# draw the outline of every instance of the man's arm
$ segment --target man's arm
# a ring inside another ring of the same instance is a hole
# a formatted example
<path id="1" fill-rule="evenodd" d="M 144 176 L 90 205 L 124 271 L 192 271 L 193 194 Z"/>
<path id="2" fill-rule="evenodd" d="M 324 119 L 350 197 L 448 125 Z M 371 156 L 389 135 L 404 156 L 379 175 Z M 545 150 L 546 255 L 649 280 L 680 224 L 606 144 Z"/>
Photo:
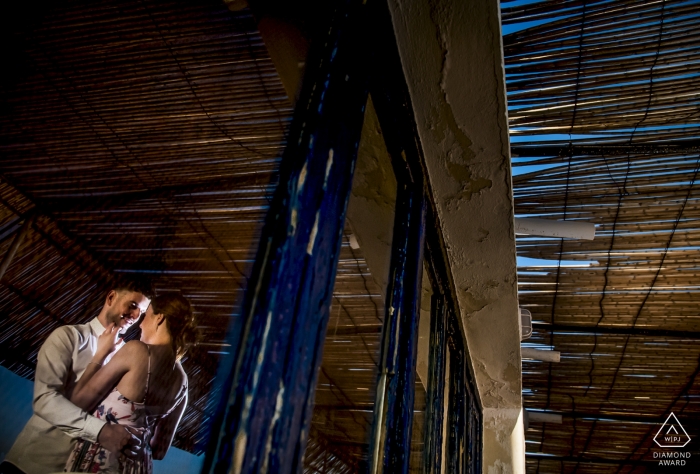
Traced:
<path id="1" fill-rule="evenodd" d="M 35 414 L 73 438 L 79 437 L 91 442 L 98 442 L 109 451 L 122 453 L 132 458 L 137 456 L 141 448 L 143 434 L 131 432 L 123 425 L 109 425 L 104 421 L 92 416 L 66 399 L 65 388 L 71 374 L 73 362 L 72 357 L 74 348 L 80 343 L 77 331 L 73 327 L 65 326 L 57 329 L 47 338 L 38 355 L 34 389 L 33 409 Z"/>
<path id="2" fill-rule="evenodd" d="M 73 438 L 79 437 L 95 443 L 99 434 L 106 422 L 93 417 L 72 403 L 66 398 L 65 387 L 69 379 L 72 368 L 72 357 L 74 348 L 79 344 L 79 335 L 74 328 L 66 326 L 57 329 L 47 338 L 38 355 L 34 389 L 33 409 L 35 414 Z"/>

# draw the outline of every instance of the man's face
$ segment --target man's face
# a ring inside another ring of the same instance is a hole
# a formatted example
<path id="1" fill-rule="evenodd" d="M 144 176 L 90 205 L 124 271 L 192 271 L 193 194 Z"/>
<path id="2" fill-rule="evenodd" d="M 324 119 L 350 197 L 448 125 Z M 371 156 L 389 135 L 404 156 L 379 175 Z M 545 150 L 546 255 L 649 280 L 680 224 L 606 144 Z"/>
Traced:
<path id="1" fill-rule="evenodd" d="M 140 318 L 141 314 L 146 311 L 151 301 L 141 293 L 122 290 L 120 291 L 114 291 L 108 295 L 107 302 L 108 310 L 106 314 L 106 324 L 114 323 L 119 329 L 119 333 L 123 333 Z"/>

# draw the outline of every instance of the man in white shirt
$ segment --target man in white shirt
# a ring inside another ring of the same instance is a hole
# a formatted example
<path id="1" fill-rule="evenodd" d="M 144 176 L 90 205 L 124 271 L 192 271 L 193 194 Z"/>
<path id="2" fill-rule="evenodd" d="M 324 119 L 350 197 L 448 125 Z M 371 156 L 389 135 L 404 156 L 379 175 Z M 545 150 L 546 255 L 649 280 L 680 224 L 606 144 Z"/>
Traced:
<path id="1" fill-rule="evenodd" d="M 100 443 L 110 451 L 134 455 L 142 441 L 134 434 L 119 424 L 109 424 L 104 420 L 96 418 L 71 403 L 68 399 L 71 391 L 91 360 L 96 350 L 98 336 L 113 322 L 122 333 L 138 320 L 150 304 L 149 291 L 135 282 L 129 282 L 110 291 L 105 298 L 105 303 L 98 316 L 87 324 L 62 326 L 52 332 L 42 346 L 38 355 L 34 386 L 33 409 L 34 413 L 20 434 L 0 467 L 0 474 L 19 472 L 30 474 L 44 474 L 63 471 L 74 442 L 78 438 Z"/>

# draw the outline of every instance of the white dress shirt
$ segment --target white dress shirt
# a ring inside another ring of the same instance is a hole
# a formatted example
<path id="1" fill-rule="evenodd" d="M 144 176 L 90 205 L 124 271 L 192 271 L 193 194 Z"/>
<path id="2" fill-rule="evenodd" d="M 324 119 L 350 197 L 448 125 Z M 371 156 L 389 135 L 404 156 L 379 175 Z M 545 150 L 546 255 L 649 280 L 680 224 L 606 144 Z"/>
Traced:
<path id="1" fill-rule="evenodd" d="M 59 327 L 51 333 L 39 351 L 35 376 L 33 403 L 33 414 L 18 437 L 5 459 L 29 474 L 43 474 L 63 471 L 64 467 L 76 438 L 81 438 L 93 442 L 97 441 L 97 436 L 106 422 L 90 415 L 69 401 L 69 395 L 94 355 L 97 345 L 97 338 L 105 329 L 96 317 L 87 324 Z"/>

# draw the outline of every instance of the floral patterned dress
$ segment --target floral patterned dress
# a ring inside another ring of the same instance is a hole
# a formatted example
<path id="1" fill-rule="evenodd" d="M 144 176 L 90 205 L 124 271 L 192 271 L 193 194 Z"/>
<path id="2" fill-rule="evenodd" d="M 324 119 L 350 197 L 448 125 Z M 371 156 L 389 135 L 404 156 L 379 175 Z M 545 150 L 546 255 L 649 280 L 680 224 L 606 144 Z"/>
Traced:
<path id="1" fill-rule="evenodd" d="M 116 423 L 134 428 L 147 430 L 144 441 L 145 447 L 139 457 L 133 460 L 107 450 L 98 443 L 93 443 L 79 438 L 68 459 L 64 472 L 82 472 L 112 474 L 151 474 L 153 470 L 151 450 L 149 441 L 155 425 L 159 419 L 168 415 L 180 402 L 184 394 L 180 393 L 172 407 L 167 409 L 157 406 L 146 406 L 146 395 L 143 402 L 134 402 L 125 397 L 115 388 L 98 406 L 92 415 L 109 423 Z M 148 362 L 148 371 L 145 391 L 147 396 L 151 372 L 150 348 L 148 348 L 149 357 Z"/>

